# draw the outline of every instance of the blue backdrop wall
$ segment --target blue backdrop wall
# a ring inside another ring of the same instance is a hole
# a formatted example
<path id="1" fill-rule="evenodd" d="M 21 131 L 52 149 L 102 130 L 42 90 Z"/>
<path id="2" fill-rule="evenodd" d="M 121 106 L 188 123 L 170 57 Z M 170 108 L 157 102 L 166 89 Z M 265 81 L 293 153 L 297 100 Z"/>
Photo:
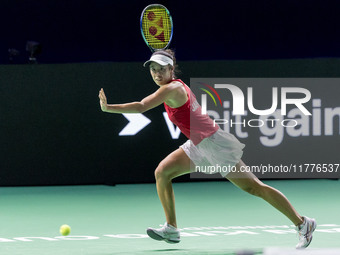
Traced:
<path id="1" fill-rule="evenodd" d="M 176 129 L 172 124 L 168 125 L 163 115 L 164 107 L 160 106 L 143 114 L 151 122 L 137 133 L 129 136 L 118 136 L 130 122 L 122 115 L 102 113 L 99 106 L 98 91 L 103 86 L 110 103 L 121 103 L 139 100 L 151 93 L 157 88 L 141 61 L 121 63 L 50 64 L 36 65 L 0 65 L 0 170 L 0 185 L 41 185 L 64 184 L 102 184 L 154 182 L 154 170 L 162 159 L 187 140 L 183 135 L 176 136 L 170 129 Z M 322 100 L 320 120 L 320 134 L 315 135 L 312 126 L 316 125 L 313 117 L 304 122 L 303 133 L 299 125 L 296 132 L 301 134 L 292 136 L 284 131 L 284 139 L 278 144 L 266 146 L 259 143 L 259 136 L 264 136 L 271 140 L 278 137 L 280 133 L 276 127 L 261 134 L 255 130 L 249 133 L 249 138 L 239 137 L 235 130 L 231 130 L 246 146 L 243 159 L 248 165 L 272 164 L 339 163 L 339 153 L 340 133 L 339 124 L 340 120 L 339 85 L 328 86 L 321 82 L 317 82 L 317 86 L 311 87 L 306 83 L 298 85 L 310 89 L 313 98 Z M 189 85 L 192 77 L 339 77 L 339 59 L 323 59 L 321 60 L 276 60 L 180 62 L 183 73 L 181 77 Z M 268 94 L 270 90 L 256 86 L 255 90 L 256 96 L 255 103 L 265 101 L 264 109 L 270 104 Z M 324 112 L 326 108 L 334 109 L 334 117 L 327 121 Z M 326 134 L 324 126 L 326 122 L 330 123 L 331 133 Z M 189 175 L 178 180 L 189 180 Z M 312 102 L 306 106 L 312 111 Z M 285 86 L 281 82 L 274 86 Z M 137 121 L 137 126 L 142 125 Z"/>

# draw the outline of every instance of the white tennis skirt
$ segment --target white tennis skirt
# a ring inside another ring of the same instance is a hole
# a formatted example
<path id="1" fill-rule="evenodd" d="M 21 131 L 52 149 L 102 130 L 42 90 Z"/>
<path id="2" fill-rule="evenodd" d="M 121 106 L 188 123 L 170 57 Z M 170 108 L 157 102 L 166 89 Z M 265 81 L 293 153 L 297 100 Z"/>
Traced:
<path id="1" fill-rule="evenodd" d="M 238 141 L 238 139 L 233 135 L 221 129 L 217 129 L 219 130 L 211 136 L 202 140 L 198 145 L 194 145 L 191 140 L 187 140 L 184 144 L 180 146 L 195 165 L 193 167 L 194 171 L 209 174 L 219 173 L 224 177 L 229 173 L 232 168 L 239 162 L 243 154 L 243 149 L 245 145 Z"/>

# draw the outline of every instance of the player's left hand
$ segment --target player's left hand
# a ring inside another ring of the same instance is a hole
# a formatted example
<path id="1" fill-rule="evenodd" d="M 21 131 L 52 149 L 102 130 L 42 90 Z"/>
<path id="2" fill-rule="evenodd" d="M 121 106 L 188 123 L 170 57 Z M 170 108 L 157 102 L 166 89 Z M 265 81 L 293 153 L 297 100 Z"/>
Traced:
<path id="1" fill-rule="evenodd" d="M 104 112 L 108 111 L 107 110 L 107 99 L 103 89 L 102 87 L 100 91 L 99 90 L 99 95 L 101 110 Z"/>

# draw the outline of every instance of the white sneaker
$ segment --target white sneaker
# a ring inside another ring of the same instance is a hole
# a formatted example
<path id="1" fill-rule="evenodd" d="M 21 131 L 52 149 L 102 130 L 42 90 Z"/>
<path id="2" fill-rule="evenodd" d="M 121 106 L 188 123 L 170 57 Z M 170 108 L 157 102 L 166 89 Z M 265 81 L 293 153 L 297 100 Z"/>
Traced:
<path id="1" fill-rule="evenodd" d="M 308 247 L 312 240 L 312 235 L 317 225 L 315 219 L 313 219 L 303 216 L 304 222 L 300 225 L 296 227 L 296 229 L 299 235 L 299 242 L 296 246 L 297 249 L 302 249 Z"/>
<path id="2" fill-rule="evenodd" d="M 163 240 L 169 243 L 179 243 L 180 241 L 180 232 L 174 227 L 166 222 L 163 227 L 159 228 L 160 229 L 148 228 L 146 232 L 147 232 L 148 236 L 155 240 L 163 241 L 161 240 Z"/>

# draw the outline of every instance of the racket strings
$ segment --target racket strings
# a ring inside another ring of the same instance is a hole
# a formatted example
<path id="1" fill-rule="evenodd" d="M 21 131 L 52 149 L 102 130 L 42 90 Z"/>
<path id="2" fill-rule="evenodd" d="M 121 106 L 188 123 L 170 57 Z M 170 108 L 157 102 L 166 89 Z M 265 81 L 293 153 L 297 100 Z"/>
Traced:
<path id="1" fill-rule="evenodd" d="M 167 12 L 164 8 L 158 7 L 155 7 L 148 9 L 144 12 L 142 25 L 144 37 L 151 47 L 157 49 L 161 49 L 166 47 L 170 41 L 171 35 L 172 26 L 169 14 Z"/>

